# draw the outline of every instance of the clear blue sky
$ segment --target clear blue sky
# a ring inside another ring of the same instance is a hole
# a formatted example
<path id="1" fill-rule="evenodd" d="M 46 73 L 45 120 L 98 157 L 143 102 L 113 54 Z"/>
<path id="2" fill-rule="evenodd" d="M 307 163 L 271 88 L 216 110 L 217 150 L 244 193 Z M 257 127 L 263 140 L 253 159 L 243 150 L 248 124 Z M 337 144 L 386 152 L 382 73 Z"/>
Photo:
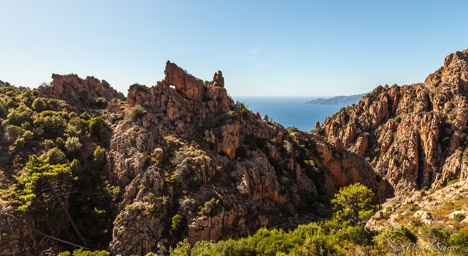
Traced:
<path id="1" fill-rule="evenodd" d="M 116 89 L 126 93 L 128 86 L 136 82 L 151 86 L 163 78 L 164 64 L 169 59 L 203 80 L 211 80 L 215 71 L 222 69 L 228 91 L 232 96 L 309 96 L 346 95 L 370 91 L 379 84 L 407 84 L 423 81 L 427 75 L 441 66 L 445 56 L 452 52 L 468 48 L 468 1 L 229 1 L 115 1 L 0 1 L 1 20 L 0 27 L 0 79 L 18 85 L 35 87 L 42 82 L 50 82 L 52 73 L 76 73 L 83 77 L 90 75 L 106 80 Z"/>

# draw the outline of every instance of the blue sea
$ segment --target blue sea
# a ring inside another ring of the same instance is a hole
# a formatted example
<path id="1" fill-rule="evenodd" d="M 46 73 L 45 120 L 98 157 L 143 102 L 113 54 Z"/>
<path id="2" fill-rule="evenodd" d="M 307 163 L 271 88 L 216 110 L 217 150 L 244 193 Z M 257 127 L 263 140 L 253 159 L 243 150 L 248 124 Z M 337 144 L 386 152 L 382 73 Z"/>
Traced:
<path id="1" fill-rule="evenodd" d="M 247 107 L 249 109 L 254 112 L 259 112 L 262 118 L 266 113 L 275 122 L 279 123 L 285 127 L 295 126 L 301 130 L 309 131 L 314 129 L 316 121 L 318 121 L 322 124 L 326 117 L 330 116 L 339 111 L 339 109 L 343 107 L 343 105 L 329 105 L 305 104 L 305 102 L 318 98 L 319 97 L 264 97 L 242 96 L 233 97 L 234 100 L 244 103 Z"/>

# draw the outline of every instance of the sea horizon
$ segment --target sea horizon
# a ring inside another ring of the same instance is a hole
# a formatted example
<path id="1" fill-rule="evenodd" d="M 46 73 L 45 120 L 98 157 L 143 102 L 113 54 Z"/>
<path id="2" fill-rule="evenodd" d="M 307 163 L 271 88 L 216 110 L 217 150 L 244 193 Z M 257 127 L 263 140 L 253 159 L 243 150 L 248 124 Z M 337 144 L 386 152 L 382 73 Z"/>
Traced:
<path id="1" fill-rule="evenodd" d="M 320 96 L 233 96 L 233 100 L 241 102 L 245 104 L 250 111 L 255 112 L 259 112 L 262 118 L 266 115 L 268 115 L 269 119 L 280 124 L 285 127 L 295 127 L 306 132 L 313 130 L 317 121 L 319 121 L 321 125 L 325 119 L 337 112 L 346 105 L 332 105 L 310 104 L 306 104 L 306 102 L 315 99 L 322 97 Z"/>

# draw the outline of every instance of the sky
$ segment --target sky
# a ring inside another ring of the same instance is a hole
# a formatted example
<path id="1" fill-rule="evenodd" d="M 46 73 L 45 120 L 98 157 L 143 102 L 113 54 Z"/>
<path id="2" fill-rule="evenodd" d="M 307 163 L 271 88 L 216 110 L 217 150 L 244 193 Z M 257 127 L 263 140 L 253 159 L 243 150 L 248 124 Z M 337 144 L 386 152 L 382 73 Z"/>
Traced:
<path id="1" fill-rule="evenodd" d="M 228 92 L 232 96 L 326 96 L 347 95 L 368 92 L 379 85 L 406 84 L 420 82 L 441 66 L 446 55 L 468 48 L 468 1 L 259 1 L 207 1 L 203 0 L 183 1 L 123 1 L 115 0 L 85 1 L 48 1 L 0 0 L 0 79 L 18 86 L 36 87 L 43 82 L 51 82 L 51 73 L 64 74 L 75 73 L 81 77 L 92 76 L 106 80 L 116 89 L 126 94 L 128 87 L 136 82 L 150 86 L 163 79 L 165 62 L 170 60 L 202 80 L 211 80 L 216 70 L 222 70 Z"/>

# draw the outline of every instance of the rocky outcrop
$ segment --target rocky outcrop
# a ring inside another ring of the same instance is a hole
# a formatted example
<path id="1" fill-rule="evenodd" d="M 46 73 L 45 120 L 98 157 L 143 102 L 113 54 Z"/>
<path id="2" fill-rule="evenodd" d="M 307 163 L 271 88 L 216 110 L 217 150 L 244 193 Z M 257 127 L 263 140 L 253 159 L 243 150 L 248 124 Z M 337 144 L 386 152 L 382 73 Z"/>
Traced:
<path id="1" fill-rule="evenodd" d="M 415 84 L 407 86 L 379 86 L 374 91 L 367 95 L 355 106 L 346 108 L 326 120 L 316 131 L 325 136 L 337 146 L 365 157 L 376 171 L 388 179 L 398 193 L 428 187 L 437 188 L 454 179 L 466 179 L 468 156 L 465 152 L 468 145 L 467 135 L 468 131 L 468 89 L 467 85 L 468 69 L 468 50 L 449 55 L 441 68 L 427 78 L 424 84 Z"/>
<path id="2" fill-rule="evenodd" d="M 105 98 L 109 103 L 113 98 L 123 100 L 125 99 L 123 94 L 114 89 L 104 80 L 101 81 L 92 76 L 89 76 L 85 79 L 81 79 L 75 74 L 62 75 L 54 74 L 52 76 L 53 80 L 49 86 L 42 86 L 37 89 L 38 93 L 42 97 L 61 99 L 67 102 L 71 106 L 80 112 L 82 107 L 90 107 L 94 105 L 97 97 Z"/>
<path id="3" fill-rule="evenodd" d="M 374 230 L 381 231 L 387 229 L 390 225 L 396 227 L 403 224 L 404 225 L 421 226 L 421 224 L 440 225 L 445 225 L 451 222 L 456 214 L 463 214 L 467 217 L 468 210 L 467 206 L 468 198 L 468 184 L 464 181 L 457 181 L 436 190 L 421 190 L 407 193 L 406 195 L 397 196 L 387 201 L 381 205 L 381 209 L 375 213 L 373 217 L 368 222 L 366 226 Z M 468 218 L 458 220 L 460 227 L 465 226 L 468 222 Z"/>
<path id="4" fill-rule="evenodd" d="M 108 171 L 115 181 L 123 190 L 123 197 L 119 204 L 119 214 L 114 223 L 113 239 L 109 249 L 115 254 L 143 254 L 170 245 L 186 236 L 191 244 L 201 240 L 214 240 L 250 235 L 262 226 L 290 228 L 317 218 L 308 208 L 321 197 L 330 197 L 341 187 L 359 181 L 376 191 L 376 200 L 381 200 L 392 195 L 392 190 L 388 182 L 377 175 L 360 155 L 338 150 L 320 137 L 303 132 L 289 132 L 280 125 L 263 120 L 240 104 L 235 104 L 227 95 L 221 71 L 216 72 L 212 81 L 205 82 L 190 75 L 171 62 L 167 62 L 164 79 L 152 87 L 132 84 L 127 97 L 128 107 L 124 119 L 115 124 L 108 154 Z M 138 104 L 148 112 L 143 117 L 136 119 L 130 117 L 130 112 Z M 172 219 L 180 217 L 180 221 L 177 226 Z"/>

